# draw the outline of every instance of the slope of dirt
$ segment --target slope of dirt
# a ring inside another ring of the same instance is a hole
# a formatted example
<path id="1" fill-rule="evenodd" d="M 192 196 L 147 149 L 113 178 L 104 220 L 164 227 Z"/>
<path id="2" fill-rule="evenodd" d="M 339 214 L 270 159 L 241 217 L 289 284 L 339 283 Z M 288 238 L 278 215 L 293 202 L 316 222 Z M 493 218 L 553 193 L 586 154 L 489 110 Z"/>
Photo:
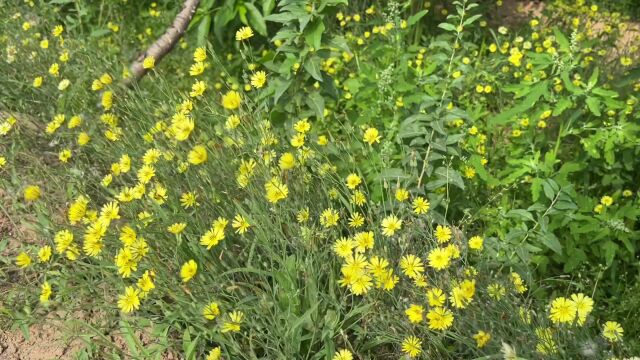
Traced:
<path id="1" fill-rule="evenodd" d="M 33 326 L 29 328 L 30 335 L 28 341 L 24 338 L 22 332 L 18 331 L 13 331 L 7 332 L 0 330 L 0 359 L 5 360 L 37 360 L 72 359 L 72 354 L 80 348 L 80 344 L 77 341 L 70 344 L 66 344 L 61 340 L 62 336 L 56 328 L 51 326 Z"/>

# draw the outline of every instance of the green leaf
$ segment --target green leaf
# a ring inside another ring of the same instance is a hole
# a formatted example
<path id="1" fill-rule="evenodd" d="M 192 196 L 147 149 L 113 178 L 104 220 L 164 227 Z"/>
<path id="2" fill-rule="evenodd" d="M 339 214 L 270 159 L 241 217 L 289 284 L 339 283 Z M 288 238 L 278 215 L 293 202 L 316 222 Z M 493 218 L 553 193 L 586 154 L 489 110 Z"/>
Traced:
<path id="1" fill-rule="evenodd" d="M 464 190 L 465 188 L 464 182 L 459 172 L 453 169 L 446 167 L 440 167 L 435 170 L 434 174 L 436 175 L 437 179 L 429 182 L 425 186 L 428 190 L 432 190 L 443 186 L 448 184 L 452 184 L 461 189 Z"/>
<path id="2" fill-rule="evenodd" d="M 291 79 L 287 80 L 284 80 L 280 78 L 276 78 L 273 82 L 275 90 L 274 95 L 274 105 L 278 103 L 278 101 L 283 94 L 289 87 L 291 85 L 292 81 Z"/>
<path id="3" fill-rule="evenodd" d="M 259 34 L 263 36 L 267 36 L 267 28 L 265 20 L 261 12 L 251 3 L 246 2 L 244 5 L 247 9 L 248 13 L 248 18 L 251 25 Z"/>
<path id="4" fill-rule="evenodd" d="M 545 195 L 549 200 L 553 200 L 555 196 L 555 194 L 559 191 L 559 187 L 555 181 L 551 179 L 545 179 L 542 184 L 543 190 Z"/>
<path id="5" fill-rule="evenodd" d="M 561 79 L 562 79 L 565 86 L 569 92 L 576 95 L 580 95 L 584 93 L 584 91 L 573 83 L 569 77 L 569 72 L 568 70 L 561 73 Z"/>
<path id="6" fill-rule="evenodd" d="M 306 59 L 303 65 L 303 68 L 315 79 L 321 82 L 323 81 L 323 79 L 320 71 L 320 67 L 321 59 L 317 56 L 314 55 Z"/>
<path id="7" fill-rule="evenodd" d="M 444 30 L 452 32 L 456 32 L 457 30 L 455 25 L 448 23 L 441 23 L 437 26 L 440 28 L 444 29 Z"/>
<path id="8" fill-rule="evenodd" d="M 546 80 L 540 82 L 533 87 L 526 97 L 519 103 L 508 110 L 501 113 L 487 120 L 490 127 L 507 123 L 517 116 L 533 107 L 542 96 L 548 96 L 549 92 L 548 87 L 548 81 Z"/>
<path id="9" fill-rule="evenodd" d="M 592 89 L 592 93 L 598 95 L 602 97 L 609 98 L 615 98 L 619 96 L 619 95 L 616 91 L 608 90 L 601 88 L 597 87 Z"/>
<path id="10" fill-rule="evenodd" d="M 271 13 L 275 7 L 275 0 L 263 0 L 262 3 L 262 12 L 264 16 L 270 15 Z"/>
<path id="11" fill-rule="evenodd" d="M 586 103 L 589 109 L 594 115 L 599 116 L 601 115 L 600 108 L 601 103 L 599 99 L 594 97 L 587 97 L 586 99 Z"/>
<path id="12" fill-rule="evenodd" d="M 324 103 L 324 99 L 320 93 L 316 91 L 307 96 L 305 100 L 307 105 L 314 111 L 318 120 L 323 120 L 325 101 Z"/>
<path id="13" fill-rule="evenodd" d="M 407 21 L 407 25 L 410 26 L 414 25 L 416 23 L 423 17 L 428 13 L 428 10 L 423 10 L 409 17 Z"/>
<path id="14" fill-rule="evenodd" d="M 316 19 L 311 25 L 306 28 L 304 32 L 305 42 L 311 47 L 317 50 L 321 48 L 322 35 L 325 29 L 324 23 L 323 23 L 322 19 Z"/>
<path id="15" fill-rule="evenodd" d="M 286 13 L 278 13 L 269 15 L 264 17 L 265 21 L 275 22 L 282 23 L 288 23 L 297 19 L 298 18 L 295 14 L 288 12 Z"/>
<path id="16" fill-rule="evenodd" d="M 475 22 L 475 21 L 483 16 L 482 14 L 477 14 L 468 18 L 464 21 L 463 26 L 467 26 Z"/>
<path id="17" fill-rule="evenodd" d="M 472 155 L 468 162 L 474 167 L 479 177 L 487 183 L 491 187 L 499 185 L 499 180 L 497 179 L 487 172 L 486 168 L 482 164 L 482 158 L 478 155 Z"/>
<path id="18" fill-rule="evenodd" d="M 561 50 L 565 52 L 570 52 L 570 43 L 566 36 L 556 27 L 553 28 L 553 29 L 556 40 L 558 42 L 560 49 Z"/>
<path id="19" fill-rule="evenodd" d="M 531 188 L 532 200 L 533 202 L 537 202 L 540 196 L 540 193 L 542 189 L 542 186 L 543 180 L 539 178 L 534 178 L 533 180 L 532 178 Z"/>
<path id="20" fill-rule="evenodd" d="M 600 68 L 596 67 L 593 72 L 588 81 L 588 86 L 591 88 L 593 88 L 597 83 L 599 76 L 599 69 Z"/>
<path id="21" fill-rule="evenodd" d="M 602 245 L 602 249 L 604 250 L 604 257 L 607 266 L 611 266 L 612 263 L 615 258 L 616 253 L 619 247 L 617 244 L 612 241 L 607 241 L 606 243 Z"/>
<path id="22" fill-rule="evenodd" d="M 555 109 L 554 109 L 552 114 L 553 116 L 557 116 L 563 113 L 564 111 L 572 106 L 572 101 L 568 97 L 566 98 L 562 98 L 556 105 Z"/>
<path id="23" fill-rule="evenodd" d="M 205 15 L 201 20 L 198 26 L 197 31 L 197 43 L 198 47 L 202 47 L 206 45 L 207 38 L 210 31 L 212 19 L 210 15 Z"/>
<path id="24" fill-rule="evenodd" d="M 546 233 L 541 233 L 538 235 L 538 239 L 546 246 L 553 251 L 559 255 L 562 255 L 562 249 L 563 249 L 562 245 L 558 239 L 554 234 L 549 232 L 544 232 Z"/>
<path id="25" fill-rule="evenodd" d="M 522 220 L 534 222 L 535 220 L 532 214 L 529 212 L 523 209 L 512 209 L 505 214 L 506 217 L 511 218 L 519 218 Z"/>

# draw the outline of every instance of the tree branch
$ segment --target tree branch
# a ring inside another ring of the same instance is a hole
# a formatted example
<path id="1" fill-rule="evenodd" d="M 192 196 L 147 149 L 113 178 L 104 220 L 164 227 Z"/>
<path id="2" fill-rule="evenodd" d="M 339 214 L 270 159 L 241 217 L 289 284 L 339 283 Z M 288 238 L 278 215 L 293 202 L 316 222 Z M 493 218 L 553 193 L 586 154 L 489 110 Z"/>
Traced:
<path id="1" fill-rule="evenodd" d="M 144 76 L 148 70 L 143 67 L 143 62 L 145 58 L 153 56 L 156 66 L 166 54 L 170 52 L 178 41 L 183 35 L 192 19 L 201 0 L 185 0 L 181 11 L 176 16 L 173 22 L 163 35 L 154 42 L 145 52 L 141 53 L 135 61 L 130 65 L 130 77 L 124 80 L 125 86 L 131 86 Z"/>

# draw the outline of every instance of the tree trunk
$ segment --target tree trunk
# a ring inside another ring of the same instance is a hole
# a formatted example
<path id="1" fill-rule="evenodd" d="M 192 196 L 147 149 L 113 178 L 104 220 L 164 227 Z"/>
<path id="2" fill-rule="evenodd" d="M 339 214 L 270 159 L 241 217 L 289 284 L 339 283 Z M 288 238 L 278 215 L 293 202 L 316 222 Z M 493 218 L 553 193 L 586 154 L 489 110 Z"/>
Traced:
<path id="1" fill-rule="evenodd" d="M 161 37 L 156 40 L 145 52 L 141 53 L 135 61 L 130 65 L 130 77 L 124 80 L 125 86 L 131 86 L 146 74 L 148 70 L 143 67 L 143 60 L 148 57 L 153 57 L 155 61 L 156 66 L 166 54 L 169 53 L 184 33 L 192 19 L 201 0 L 185 0 L 181 11 L 176 16 L 172 24 Z"/>

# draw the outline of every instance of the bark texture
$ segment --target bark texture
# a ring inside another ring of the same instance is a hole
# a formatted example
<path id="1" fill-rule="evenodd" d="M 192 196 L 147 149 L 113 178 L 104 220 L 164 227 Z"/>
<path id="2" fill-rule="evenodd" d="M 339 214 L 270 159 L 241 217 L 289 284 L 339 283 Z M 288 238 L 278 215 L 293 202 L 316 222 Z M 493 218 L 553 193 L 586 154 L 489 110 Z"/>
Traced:
<path id="1" fill-rule="evenodd" d="M 173 22 L 163 35 L 159 38 L 144 52 L 140 54 L 130 67 L 130 77 L 124 80 L 125 86 L 131 86 L 143 77 L 149 71 L 143 67 L 143 60 L 151 55 L 155 60 L 156 67 L 165 55 L 169 53 L 184 33 L 192 19 L 201 0 L 185 0 L 182 9 L 176 16 Z"/>

